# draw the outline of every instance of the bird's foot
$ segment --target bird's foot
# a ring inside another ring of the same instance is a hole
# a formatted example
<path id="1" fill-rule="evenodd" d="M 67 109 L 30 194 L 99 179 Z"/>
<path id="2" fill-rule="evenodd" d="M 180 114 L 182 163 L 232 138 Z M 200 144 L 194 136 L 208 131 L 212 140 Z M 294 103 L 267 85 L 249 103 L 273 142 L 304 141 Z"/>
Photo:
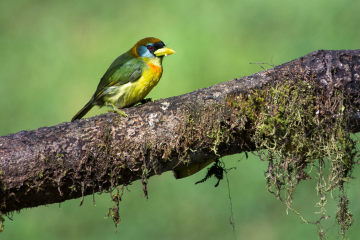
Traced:
<path id="1" fill-rule="evenodd" d="M 148 99 L 144 99 L 139 103 L 144 104 L 150 102 L 154 102 L 152 98 L 146 98 Z"/>
<path id="2" fill-rule="evenodd" d="M 114 112 L 119 114 L 125 117 L 128 117 L 128 115 L 124 112 L 116 108 L 112 108 L 114 109 L 109 109 L 108 112 Z"/>

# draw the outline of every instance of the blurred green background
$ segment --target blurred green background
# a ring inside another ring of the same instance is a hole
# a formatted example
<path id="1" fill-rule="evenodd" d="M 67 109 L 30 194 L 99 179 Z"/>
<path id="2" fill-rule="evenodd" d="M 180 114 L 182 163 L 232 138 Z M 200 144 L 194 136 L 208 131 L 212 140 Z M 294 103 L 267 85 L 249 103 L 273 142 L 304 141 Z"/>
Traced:
<path id="1" fill-rule="evenodd" d="M 171 97 L 263 70 L 258 66 L 249 63 L 264 62 L 278 65 L 320 49 L 358 49 L 360 41 L 360 1 L 342 0 L 311 0 L 295 1 L 275 0 L 200 1 L 196 0 L 166 1 L 161 0 L 145 1 L 140 0 L 124 1 L 70 0 L 54 1 L 1 0 L 0 5 L 0 135 L 47 126 L 52 126 L 70 119 L 92 96 L 100 79 L 112 61 L 142 38 L 151 36 L 159 38 L 177 53 L 164 59 L 164 73 L 159 85 L 148 95 L 154 99 Z M 95 195 L 96 207 L 92 202 L 92 196 L 86 197 L 83 206 L 79 207 L 80 199 L 65 202 L 21 211 L 5 222 L 5 230 L 0 237 L 7 240 L 78 239 L 234 239 L 229 219 L 230 213 L 227 183 L 223 180 L 218 188 L 214 188 L 215 178 L 199 185 L 193 185 L 204 176 L 205 171 L 184 180 L 175 180 L 170 172 L 149 179 L 149 200 L 143 199 L 141 183 L 135 182 L 126 192 L 120 205 L 122 221 L 116 233 L 111 219 L 104 219 L 108 207 L 112 206 L 109 194 Z M 237 239 L 317 239 L 316 226 L 305 224 L 291 212 L 287 215 L 285 206 L 266 191 L 265 171 L 267 164 L 252 156 L 247 160 L 240 155 L 225 158 L 228 167 L 238 167 L 228 173 L 230 185 Z M 316 213 L 316 173 L 312 180 L 302 183 L 296 192 L 294 206 L 309 221 L 315 220 L 320 216 Z M 356 191 L 360 183 L 356 178 L 349 185 L 348 193 L 355 222 L 348 234 L 349 239 L 359 239 L 360 233 L 360 193 Z M 327 206 L 327 212 L 331 217 L 322 223 L 329 229 L 329 239 L 338 239 L 339 230 L 335 223 L 336 202 L 330 200 Z M 86 117 L 105 113 L 106 109 L 94 108 Z M 353 175 L 358 176 L 360 172 L 356 169 Z"/>

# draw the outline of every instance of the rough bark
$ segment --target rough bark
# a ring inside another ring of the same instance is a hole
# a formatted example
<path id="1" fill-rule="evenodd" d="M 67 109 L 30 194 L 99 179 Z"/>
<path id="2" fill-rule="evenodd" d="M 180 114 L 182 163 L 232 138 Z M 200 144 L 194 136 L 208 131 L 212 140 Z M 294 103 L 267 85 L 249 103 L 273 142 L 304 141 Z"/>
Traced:
<path id="1" fill-rule="evenodd" d="M 319 86 L 326 88 L 330 85 L 342 86 L 349 95 L 353 96 L 355 106 L 360 106 L 360 50 L 328 51 L 320 50 L 274 68 L 248 76 L 226 82 L 179 96 L 163 99 L 126 109 L 129 119 L 114 113 L 109 113 L 71 123 L 67 122 L 51 127 L 45 127 L 30 131 L 24 131 L 0 137 L 0 212 L 5 213 L 30 207 L 60 202 L 107 190 L 119 184 L 126 184 L 139 179 L 144 180 L 152 175 L 171 170 L 184 164 L 194 164 L 218 157 L 256 150 L 255 146 L 251 139 L 252 132 L 239 127 L 239 115 L 228 103 L 229 97 L 240 93 L 245 94 L 254 89 L 262 89 L 272 82 L 308 76 L 313 76 Z M 352 112 L 352 132 L 360 132 L 360 112 Z"/>

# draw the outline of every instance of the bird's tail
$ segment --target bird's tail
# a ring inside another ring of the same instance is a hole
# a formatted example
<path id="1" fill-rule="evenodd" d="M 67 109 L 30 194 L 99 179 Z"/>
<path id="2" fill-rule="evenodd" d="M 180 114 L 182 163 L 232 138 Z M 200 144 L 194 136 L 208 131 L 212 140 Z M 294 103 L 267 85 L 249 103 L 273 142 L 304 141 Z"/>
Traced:
<path id="1" fill-rule="evenodd" d="M 71 122 L 75 121 L 77 119 L 81 119 L 87 112 L 91 110 L 94 105 L 93 104 L 93 97 L 77 114 L 72 118 Z"/>

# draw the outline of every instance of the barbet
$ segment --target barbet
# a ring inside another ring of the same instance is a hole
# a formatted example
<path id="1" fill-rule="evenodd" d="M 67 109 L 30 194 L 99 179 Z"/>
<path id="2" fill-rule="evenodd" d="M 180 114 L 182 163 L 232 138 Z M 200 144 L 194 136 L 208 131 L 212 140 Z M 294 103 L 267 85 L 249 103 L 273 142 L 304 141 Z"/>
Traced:
<path id="1" fill-rule="evenodd" d="M 96 105 L 100 107 L 106 106 L 110 107 L 112 111 L 116 112 L 126 117 L 128 116 L 120 109 L 132 106 L 142 101 L 159 81 L 162 75 L 163 70 L 162 63 L 163 57 L 175 53 L 175 51 L 165 46 L 163 42 L 157 38 L 149 37 L 139 41 L 128 51 L 118 57 L 110 66 L 100 81 L 95 93 L 87 104 L 72 118 L 72 122 L 83 117 L 92 107 Z"/>

